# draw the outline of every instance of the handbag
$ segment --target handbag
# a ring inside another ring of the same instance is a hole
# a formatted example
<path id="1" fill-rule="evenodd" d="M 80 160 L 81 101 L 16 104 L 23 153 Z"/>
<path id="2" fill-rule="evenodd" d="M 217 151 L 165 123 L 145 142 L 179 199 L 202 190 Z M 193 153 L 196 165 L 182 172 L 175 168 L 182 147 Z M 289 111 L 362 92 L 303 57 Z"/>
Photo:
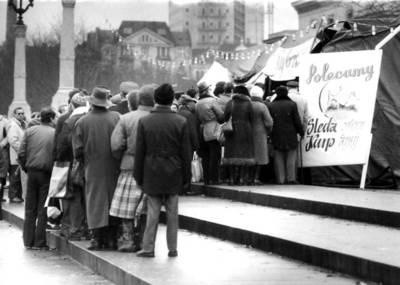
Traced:
<path id="1" fill-rule="evenodd" d="M 69 162 L 65 162 L 61 163 L 60 162 L 56 162 L 53 167 L 50 182 L 48 194 L 48 197 L 53 198 L 66 198 L 67 194 L 67 182 L 69 170 L 70 163 Z"/>
<path id="2" fill-rule="evenodd" d="M 222 124 L 221 129 L 222 131 L 225 135 L 233 133 L 232 116 L 229 119 L 229 120 Z"/>
<path id="3" fill-rule="evenodd" d="M 198 153 L 194 152 L 193 159 L 191 163 L 191 169 L 192 177 L 191 179 L 192 183 L 196 183 L 201 181 L 203 178 L 203 170 L 201 162 L 201 160 L 197 154 Z"/>
<path id="4" fill-rule="evenodd" d="M 71 183 L 73 187 L 77 187 L 84 188 L 85 184 L 84 171 L 84 166 L 82 162 L 75 160 L 74 160 L 72 164 L 72 167 L 70 173 L 70 183 Z"/>

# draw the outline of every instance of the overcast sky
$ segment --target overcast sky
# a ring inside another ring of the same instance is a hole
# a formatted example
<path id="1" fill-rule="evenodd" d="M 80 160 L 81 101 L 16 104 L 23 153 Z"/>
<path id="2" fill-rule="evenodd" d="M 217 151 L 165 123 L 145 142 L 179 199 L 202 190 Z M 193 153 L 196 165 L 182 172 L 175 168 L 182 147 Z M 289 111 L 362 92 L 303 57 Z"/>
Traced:
<path id="1" fill-rule="evenodd" d="M 116 29 L 118 28 L 122 20 L 144 20 L 163 21 L 168 22 L 168 0 L 93 0 L 89 1 L 85 0 L 77 0 L 75 8 L 75 28 L 90 31 L 96 27 Z M 28 38 L 35 34 L 49 32 L 55 26 L 59 26 L 61 22 L 61 15 L 62 7 L 61 0 L 35 0 L 33 9 L 32 6 L 24 16 L 24 21 L 28 28 L 27 34 Z M 296 29 L 298 26 L 297 14 L 291 5 L 292 0 L 274 0 L 274 32 L 286 29 Z M 7 0 L 0 0 L 0 43 L 4 41 L 5 35 Z M 173 2 L 179 2 L 186 3 L 191 0 L 176 0 Z M 256 1 L 258 0 L 245 0 L 247 2 Z M 24 4 L 29 2 L 24 0 Z"/>

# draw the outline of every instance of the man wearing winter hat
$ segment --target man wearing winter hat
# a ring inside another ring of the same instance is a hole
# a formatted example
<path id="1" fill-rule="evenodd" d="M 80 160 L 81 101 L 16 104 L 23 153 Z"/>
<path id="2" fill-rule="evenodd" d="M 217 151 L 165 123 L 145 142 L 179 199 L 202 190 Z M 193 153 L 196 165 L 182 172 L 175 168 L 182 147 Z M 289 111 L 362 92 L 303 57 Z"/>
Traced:
<path id="1" fill-rule="evenodd" d="M 147 220 L 143 240 L 143 249 L 137 255 L 141 257 L 154 257 L 155 241 L 160 210 L 161 206 L 164 205 L 166 209 L 167 221 L 167 244 L 169 252 L 168 257 L 174 257 L 178 256 L 177 247 L 178 213 L 178 194 L 190 183 L 191 175 L 191 147 L 187 120 L 183 117 L 175 113 L 170 109 L 174 98 L 174 90 L 170 84 L 163 84 L 155 90 L 155 97 L 156 107 L 149 115 L 142 118 L 139 121 L 136 145 L 134 167 L 134 176 L 138 186 L 142 188 L 147 197 Z"/>
<path id="2" fill-rule="evenodd" d="M 122 157 L 120 165 L 120 172 L 117 185 L 110 208 L 110 215 L 121 218 L 122 222 L 122 234 L 118 250 L 122 252 L 132 252 L 140 250 L 141 237 L 139 241 L 134 239 L 133 227 L 135 218 L 137 218 L 136 224 L 140 225 L 144 230 L 144 219 L 141 215 L 143 202 L 140 198 L 141 196 L 141 190 L 137 187 L 133 175 L 137 130 L 139 119 L 149 114 L 154 105 L 154 88 L 148 85 L 141 87 L 138 93 L 139 97 L 137 103 L 136 94 L 129 93 L 128 97 L 128 101 L 131 112 L 122 115 L 120 120 L 114 130 L 111 137 L 111 147 L 114 155 L 119 159 Z M 132 107 L 133 105 L 136 109 L 136 104 L 139 104 L 136 111 Z"/>
<path id="3" fill-rule="evenodd" d="M 113 249 L 117 248 L 116 234 L 117 226 L 115 219 L 109 216 L 109 209 L 118 178 L 119 170 L 119 165 L 118 160 L 114 158 L 112 154 L 110 140 L 112 132 L 119 120 L 119 113 L 107 110 L 111 103 L 108 100 L 109 94 L 109 90 L 102 87 L 95 87 L 89 99 L 91 106 L 89 113 L 78 120 L 75 125 L 72 138 L 74 158 L 79 162 L 84 164 L 85 182 L 85 197 L 88 228 L 93 231 L 93 237 L 88 250 Z"/>
<path id="4" fill-rule="evenodd" d="M 130 81 L 125 81 L 120 84 L 120 101 L 114 106 L 110 107 L 110 111 L 116 111 L 121 114 L 125 114 L 129 112 L 127 96 L 131 91 L 136 90 L 139 88 L 138 84 L 134 82 Z"/>

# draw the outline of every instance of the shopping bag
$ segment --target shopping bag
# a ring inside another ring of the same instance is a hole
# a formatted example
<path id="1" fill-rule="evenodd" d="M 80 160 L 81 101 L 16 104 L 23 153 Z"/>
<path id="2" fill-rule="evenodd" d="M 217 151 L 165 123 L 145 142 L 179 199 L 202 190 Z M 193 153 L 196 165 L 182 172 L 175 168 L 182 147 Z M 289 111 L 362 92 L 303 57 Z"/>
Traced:
<path id="1" fill-rule="evenodd" d="M 51 176 L 48 195 L 49 197 L 60 198 L 66 198 L 67 194 L 67 182 L 69 170 L 70 162 L 66 162 L 62 163 L 58 162 L 54 164 Z"/>
<path id="2" fill-rule="evenodd" d="M 47 197 L 44 207 L 46 208 L 47 217 L 50 219 L 54 220 L 58 218 L 59 218 L 62 213 L 62 205 L 59 200 L 60 199 Z"/>
<path id="3" fill-rule="evenodd" d="M 193 156 L 193 159 L 191 163 L 191 167 L 192 177 L 191 181 L 194 183 L 199 182 L 203 179 L 203 170 L 201 162 L 201 160 L 198 156 L 196 152 L 195 152 Z"/>

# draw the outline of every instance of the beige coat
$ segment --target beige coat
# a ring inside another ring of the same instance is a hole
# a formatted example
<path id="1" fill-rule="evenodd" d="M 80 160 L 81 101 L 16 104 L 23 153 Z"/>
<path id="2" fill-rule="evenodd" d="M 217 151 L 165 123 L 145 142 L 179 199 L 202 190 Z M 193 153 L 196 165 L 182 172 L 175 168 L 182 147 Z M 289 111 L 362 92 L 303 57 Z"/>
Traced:
<path id="1" fill-rule="evenodd" d="M 17 119 L 13 118 L 12 118 L 9 123 L 7 130 L 7 139 L 9 143 L 10 147 L 10 164 L 13 165 L 18 165 L 17 159 L 18 157 L 18 153 L 22 139 L 24 135 L 24 130 L 21 125 L 21 124 Z"/>

